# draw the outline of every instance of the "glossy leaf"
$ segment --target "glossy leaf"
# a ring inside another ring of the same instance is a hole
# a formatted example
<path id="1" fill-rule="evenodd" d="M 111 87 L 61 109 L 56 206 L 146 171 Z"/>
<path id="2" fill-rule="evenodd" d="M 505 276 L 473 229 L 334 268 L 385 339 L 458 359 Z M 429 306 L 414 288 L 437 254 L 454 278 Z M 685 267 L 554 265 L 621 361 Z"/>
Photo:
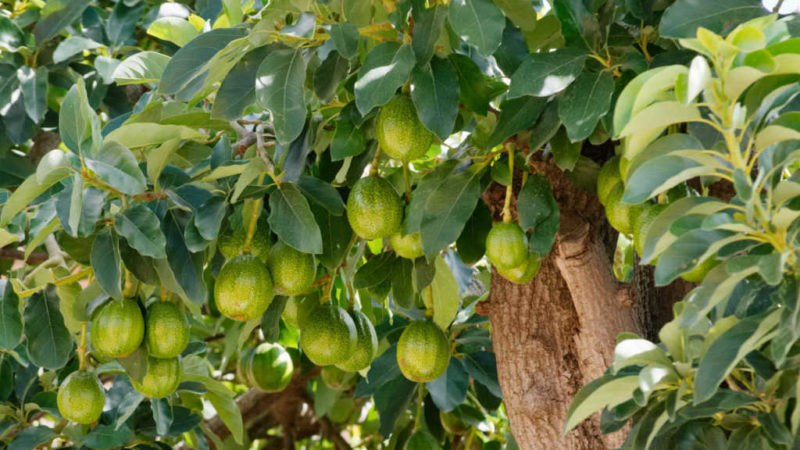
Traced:
<path id="1" fill-rule="evenodd" d="M 469 386 L 469 376 L 464 369 L 460 361 L 452 356 L 446 372 L 442 376 L 435 380 L 427 383 L 426 386 L 434 402 L 439 410 L 447 412 L 451 411 L 464 402 Z"/>
<path id="2" fill-rule="evenodd" d="M 548 53 L 534 53 L 529 55 L 511 77 L 508 97 L 513 98 L 525 95 L 531 95 L 539 97 L 546 97 L 562 91 L 568 87 L 578 76 L 581 72 L 587 55 L 584 51 L 573 49 L 563 49 Z"/>
<path id="3" fill-rule="evenodd" d="M 138 194 L 146 190 L 146 181 L 144 175 L 140 169 L 136 158 L 130 150 L 115 141 L 109 141 L 101 147 L 94 159 L 86 158 L 86 165 L 95 172 L 99 178 L 109 185 L 125 194 L 132 195 Z"/>
<path id="4" fill-rule="evenodd" d="M 144 83 L 154 83 L 160 80 L 165 69 L 170 61 L 169 57 L 160 53 L 151 51 L 145 51 L 131 55 L 120 63 L 115 69 L 112 75 L 115 82 L 119 85 L 124 85 Z"/>
<path id="5" fill-rule="evenodd" d="M 45 7 L 41 10 L 41 17 L 36 23 L 34 29 L 34 34 L 37 44 L 41 44 L 46 41 L 54 37 L 78 18 L 79 18 L 90 2 L 90 0 L 53 0 L 46 3 Z"/>
<path id="6" fill-rule="evenodd" d="M 322 253 L 322 239 L 320 229 L 315 220 L 307 201 L 295 184 L 288 182 L 283 182 L 280 187 L 271 193 L 269 199 L 270 213 L 268 222 L 272 231 L 284 242 L 298 250 L 305 253 Z"/>
<path id="7" fill-rule="evenodd" d="M 570 140 L 574 142 L 588 138 L 592 133 L 601 117 L 605 115 L 609 109 L 612 95 L 614 91 L 614 81 L 611 72 L 607 71 L 600 72 L 583 72 L 577 78 L 565 91 L 559 98 L 559 116 L 566 129 Z"/>
<path id="8" fill-rule="evenodd" d="M 458 284 L 452 272 L 442 257 L 437 257 L 434 262 L 435 270 L 435 274 L 431 284 L 431 290 L 424 295 L 432 295 L 433 298 L 428 300 L 433 306 L 433 320 L 441 329 L 446 330 L 457 314 L 460 305 Z"/>
<path id="9" fill-rule="evenodd" d="M 108 230 L 106 230 L 97 235 L 92 246 L 91 253 L 91 265 L 94 270 L 94 274 L 99 284 L 107 294 L 116 299 L 122 299 L 121 272 L 118 242 L 115 236 Z"/>
<path id="10" fill-rule="evenodd" d="M 142 204 L 138 204 L 130 207 L 115 216 L 114 221 L 114 227 L 116 232 L 127 240 L 128 243 L 142 255 L 158 259 L 166 257 L 165 247 L 166 243 L 166 239 L 160 228 L 160 222 L 157 216 L 148 208 Z"/>
<path id="11" fill-rule="evenodd" d="M 719 5 L 701 0 L 678 0 L 664 11 L 660 26 L 661 35 L 674 38 L 694 38 L 699 27 L 705 28 L 713 32 L 724 35 L 735 25 L 760 16 L 767 15 L 766 11 L 758 0 L 731 0 Z"/>
<path id="12" fill-rule="evenodd" d="M 367 55 L 358 73 L 358 78 L 355 84 L 356 105 L 361 114 L 366 114 L 376 107 L 385 104 L 395 95 L 395 91 L 406 81 L 416 61 L 411 46 L 407 44 L 401 45 L 394 42 L 385 42 L 372 49 Z"/>
<path id="13" fill-rule="evenodd" d="M 64 319 L 59 309 L 58 298 L 54 290 L 47 289 L 43 292 L 37 293 L 29 298 L 23 316 L 25 325 L 26 349 L 31 362 L 40 367 L 51 369 L 58 369 L 64 366 L 69 360 L 73 347 L 72 338 L 64 323 Z"/>
<path id="14" fill-rule="evenodd" d="M 19 343 L 22 337 L 22 320 L 19 310 L 19 299 L 12 286 L 5 278 L 0 281 L 0 289 L 2 292 L 2 297 L 0 297 L 0 348 L 7 350 L 13 350 Z"/>
<path id="15" fill-rule="evenodd" d="M 435 133 L 440 139 L 445 140 L 452 133 L 458 111 L 459 88 L 457 74 L 451 63 L 447 59 L 433 58 L 428 65 L 422 67 L 418 66 L 414 68 L 411 74 L 411 95 L 421 121 L 427 128 Z"/>
<path id="16" fill-rule="evenodd" d="M 259 65 L 256 77 L 256 97 L 260 105 L 270 110 L 278 141 L 287 145 L 300 135 L 304 127 L 306 112 L 306 108 L 303 90 L 305 80 L 306 64 L 302 50 L 286 49 L 281 49 L 270 52 Z"/>
<path id="17" fill-rule="evenodd" d="M 503 14 L 491 0 L 452 0 L 449 6 L 449 22 L 453 29 L 466 43 L 475 47 L 482 56 L 490 56 L 500 44 L 505 23 L 505 18 Z"/>

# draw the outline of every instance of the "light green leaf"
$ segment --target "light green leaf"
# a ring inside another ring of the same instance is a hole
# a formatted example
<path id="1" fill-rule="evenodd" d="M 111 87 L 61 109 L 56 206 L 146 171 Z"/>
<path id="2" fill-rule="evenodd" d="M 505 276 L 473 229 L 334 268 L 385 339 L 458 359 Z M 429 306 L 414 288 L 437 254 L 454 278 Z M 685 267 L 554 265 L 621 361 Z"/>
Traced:
<path id="1" fill-rule="evenodd" d="M 168 16 L 166 17 L 160 17 L 151 23 L 147 30 L 147 34 L 160 39 L 172 42 L 180 47 L 182 47 L 201 33 L 187 20 L 179 17 Z"/>
<path id="2" fill-rule="evenodd" d="M 99 118 L 90 106 L 82 77 L 70 89 L 62 102 L 59 114 L 59 131 L 64 144 L 68 148 L 78 154 L 88 155 L 95 149 L 95 143 L 100 141 Z"/>
<path id="3" fill-rule="evenodd" d="M 147 154 L 147 175 L 152 183 L 157 184 L 160 175 L 170 158 L 179 148 L 181 140 L 180 138 L 175 138 L 164 141 L 159 147 L 150 150 Z"/>
<path id="4" fill-rule="evenodd" d="M 204 396 L 212 405 L 216 411 L 219 417 L 230 431 L 232 436 L 237 443 L 242 444 L 244 437 L 244 428 L 241 413 L 234 399 L 234 398 L 221 394 L 215 391 L 209 390 Z"/>
<path id="5" fill-rule="evenodd" d="M 65 172 L 57 171 L 46 177 L 43 183 L 39 183 L 36 176 L 30 176 L 14 191 L 5 203 L 0 214 L 0 227 L 4 227 L 24 208 L 32 201 L 41 194 L 64 178 L 69 176 L 70 172 Z"/>
<path id="6" fill-rule="evenodd" d="M 605 375 L 592 381 L 581 388 L 572 401 L 567 412 L 567 419 L 564 432 L 566 433 L 587 418 L 593 413 L 605 407 L 613 407 L 631 398 L 633 392 L 639 385 L 639 376 L 630 376 L 616 377 L 612 375 Z"/>
<path id="7" fill-rule="evenodd" d="M 298 137 L 304 128 L 306 113 L 306 106 L 303 87 L 305 82 L 306 68 L 306 62 L 301 49 L 281 49 L 269 53 L 259 66 L 256 78 L 256 99 L 260 105 L 270 110 L 277 139 L 281 144 L 288 144 Z"/>
<path id="8" fill-rule="evenodd" d="M 645 365 L 654 364 L 669 368 L 673 364 L 664 351 L 655 344 L 645 339 L 626 339 L 616 344 L 614 352 L 614 361 L 613 366 L 615 373 L 624 368 L 633 365 Z"/>
<path id="9" fill-rule="evenodd" d="M 434 322 L 444 330 L 446 330 L 455 317 L 459 307 L 459 295 L 458 284 L 449 267 L 441 256 L 437 256 L 434 263 L 435 267 L 435 274 L 431 284 L 433 297 L 432 301 L 434 314 L 433 317 Z"/>
<path id="10" fill-rule="evenodd" d="M 158 52 L 148 51 L 143 51 L 130 56 L 121 62 L 116 68 L 113 73 L 113 78 L 118 85 L 123 85 L 149 83 L 157 83 L 160 79 L 171 58 Z"/>
<path id="11" fill-rule="evenodd" d="M 146 190 L 146 180 L 140 169 L 136 158 L 131 151 L 119 143 L 112 140 L 104 144 L 94 159 L 86 158 L 86 165 L 96 173 L 101 180 L 125 194 L 136 195 Z"/>
<path id="12" fill-rule="evenodd" d="M 697 121 L 702 118 L 696 105 L 688 105 L 675 101 L 664 101 L 652 105 L 645 108 L 632 117 L 618 137 L 621 138 L 642 132 L 667 126 L 678 123 Z"/>
<path id="13" fill-rule="evenodd" d="M 56 36 L 65 28 L 81 16 L 83 12 L 89 4 L 91 0 L 49 0 L 41 11 L 41 16 L 35 24 L 34 33 L 36 43 L 40 45 L 44 42 Z"/>
<path id="14" fill-rule="evenodd" d="M 70 36 L 58 44 L 53 54 L 53 62 L 57 64 L 67 60 L 73 56 L 78 54 L 86 50 L 92 50 L 103 46 L 103 45 L 91 39 L 79 36 Z"/>
<path id="15" fill-rule="evenodd" d="M 202 137 L 203 133 L 195 129 L 180 125 L 167 125 L 152 123 L 130 123 L 117 128 L 106 136 L 105 141 L 115 141 L 124 146 L 130 148 L 136 148 L 163 144 L 167 141 L 174 139 L 196 139 Z"/>

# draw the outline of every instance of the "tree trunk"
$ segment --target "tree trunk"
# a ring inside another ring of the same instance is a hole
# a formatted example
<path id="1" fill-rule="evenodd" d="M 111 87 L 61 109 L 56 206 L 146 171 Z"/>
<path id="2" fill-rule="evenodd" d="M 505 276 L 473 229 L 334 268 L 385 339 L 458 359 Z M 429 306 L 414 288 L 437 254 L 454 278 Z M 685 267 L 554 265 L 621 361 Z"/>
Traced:
<path id="1" fill-rule="evenodd" d="M 645 279 L 649 269 L 637 269 L 635 283 L 628 285 L 618 283 L 612 273 L 613 244 L 616 235 L 608 226 L 601 206 L 595 196 L 577 187 L 554 164 L 537 162 L 534 169 L 548 177 L 561 213 L 561 223 L 553 250 L 543 258 L 540 271 L 531 283 L 517 286 L 493 272 L 489 300 L 480 306 L 490 317 L 499 378 L 513 433 L 520 449 L 594 449 L 615 448 L 624 442 L 625 430 L 605 436 L 600 431 L 599 413 L 563 436 L 567 408 L 573 397 L 584 384 L 602 375 L 612 362 L 616 336 L 625 330 L 651 336 L 652 328 L 663 324 L 665 308 L 657 303 L 672 302 L 674 298 L 657 300 L 655 295 L 666 293 L 653 290 L 651 279 Z M 497 215 L 502 207 L 502 189 L 495 187 L 486 192 L 487 200 Z M 682 296 L 686 289 L 674 289 L 676 296 Z"/>

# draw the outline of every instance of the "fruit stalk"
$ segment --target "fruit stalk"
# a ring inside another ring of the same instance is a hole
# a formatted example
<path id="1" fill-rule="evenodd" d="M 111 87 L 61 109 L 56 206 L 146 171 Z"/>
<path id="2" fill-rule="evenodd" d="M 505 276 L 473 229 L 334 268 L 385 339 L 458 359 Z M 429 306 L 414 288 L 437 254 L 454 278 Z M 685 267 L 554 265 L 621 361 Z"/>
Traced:
<path id="1" fill-rule="evenodd" d="M 411 200 L 411 187 L 410 182 L 409 163 L 405 162 L 403 164 L 403 177 L 405 188 L 405 193 L 406 199 L 409 203 Z"/>
<path id="2" fill-rule="evenodd" d="M 431 284 L 428 287 L 428 300 L 426 303 L 426 316 L 428 317 L 432 317 L 434 313 L 433 289 Z"/>
<path id="3" fill-rule="evenodd" d="M 421 424 L 421 419 L 423 415 L 423 406 L 422 408 L 424 398 L 425 390 L 425 385 L 419 382 L 418 387 L 418 401 L 416 414 L 414 428 L 415 432 L 420 430 Z"/>
<path id="4" fill-rule="evenodd" d="M 79 362 L 79 370 L 85 370 L 86 368 L 85 356 L 86 342 L 87 326 L 87 322 L 83 321 L 81 325 L 81 335 L 80 342 L 78 350 Z"/>
<path id="5" fill-rule="evenodd" d="M 252 213 L 250 222 L 248 226 L 247 234 L 243 245 L 242 250 L 244 254 L 250 254 L 251 250 L 250 246 L 257 227 L 258 218 L 259 218 L 261 210 L 261 203 L 263 199 L 259 198 L 255 200 Z M 266 174 L 262 174 L 259 178 L 259 183 L 260 185 L 264 183 Z"/>
<path id="6" fill-rule="evenodd" d="M 368 174 L 372 175 L 370 176 L 377 175 L 378 171 L 378 165 L 381 153 L 381 149 L 378 145 L 375 155 L 371 164 L 370 173 Z"/>
<path id="7" fill-rule="evenodd" d="M 507 187 L 503 210 L 503 223 L 510 223 L 512 218 L 510 208 L 511 200 L 513 193 L 514 164 L 514 151 L 513 144 L 508 144 L 507 148 L 509 161 L 508 163 L 510 175 L 509 183 Z"/>

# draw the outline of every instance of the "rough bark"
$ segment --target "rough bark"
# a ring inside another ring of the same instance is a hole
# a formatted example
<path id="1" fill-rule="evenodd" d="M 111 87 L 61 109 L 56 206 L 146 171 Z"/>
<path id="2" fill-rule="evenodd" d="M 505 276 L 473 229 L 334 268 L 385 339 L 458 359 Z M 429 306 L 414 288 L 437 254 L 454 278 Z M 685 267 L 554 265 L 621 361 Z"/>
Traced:
<path id="1" fill-rule="evenodd" d="M 539 273 L 531 283 L 517 286 L 493 272 L 489 300 L 481 307 L 491 318 L 494 348 L 498 362 L 498 373 L 506 407 L 517 442 L 522 449 L 600 449 L 617 447 L 624 441 L 624 431 L 604 436 L 599 428 L 599 415 L 594 416 L 563 437 L 566 411 L 573 396 L 584 384 L 603 374 L 612 361 L 616 336 L 623 331 L 650 334 L 653 326 L 664 322 L 661 303 L 672 303 L 676 297 L 658 299 L 650 281 L 637 279 L 631 286 L 618 283 L 611 270 L 614 234 L 607 224 L 602 208 L 595 196 L 577 187 L 552 163 L 534 162 L 534 170 L 545 175 L 550 182 L 561 213 L 561 223 L 553 250 L 543 258 Z M 491 188 L 484 197 L 497 215 L 502 207 L 502 188 Z M 682 289 L 660 292 L 681 297 Z M 640 278 L 648 273 L 640 269 L 636 272 Z"/>

